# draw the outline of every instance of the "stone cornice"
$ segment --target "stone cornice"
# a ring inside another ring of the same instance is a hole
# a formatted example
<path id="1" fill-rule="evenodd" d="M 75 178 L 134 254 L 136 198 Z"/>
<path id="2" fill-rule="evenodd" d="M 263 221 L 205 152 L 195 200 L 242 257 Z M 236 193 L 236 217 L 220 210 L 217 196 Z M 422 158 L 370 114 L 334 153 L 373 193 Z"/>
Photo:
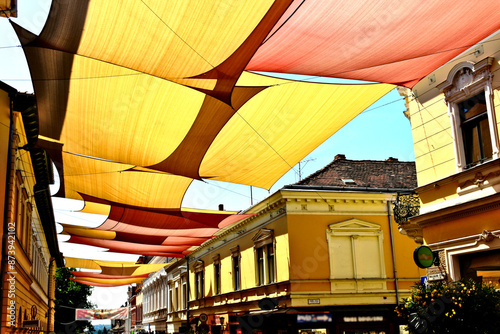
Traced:
<path id="1" fill-rule="evenodd" d="M 494 195 L 465 203 L 455 206 L 445 208 L 410 218 L 410 222 L 421 227 L 450 221 L 475 215 L 500 208 L 500 193 Z"/>

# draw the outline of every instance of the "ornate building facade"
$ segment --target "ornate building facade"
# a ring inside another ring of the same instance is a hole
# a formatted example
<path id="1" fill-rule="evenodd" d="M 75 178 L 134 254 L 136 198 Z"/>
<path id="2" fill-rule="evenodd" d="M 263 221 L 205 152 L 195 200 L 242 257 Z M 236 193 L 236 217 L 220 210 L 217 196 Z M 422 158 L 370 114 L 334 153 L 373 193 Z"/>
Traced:
<path id="1" fill-rule="evenodd" d="M 418 183 L 416 191 L 421 201 L 420 213 L 400 223 L 401 228 L 413 239 L 430 247 L 440 258 L 440 264 L 429 268 L 428 276 L 430 280 L 456 280 L 468 278 L 493 284 L 500 289 L 500 219 L 500 159 L 499 125 L 500 77 L 499 73 L 500 46 L 498 33 L 467 50 L 463 54 L 420 81 L 411 92 L 406 92 L 414 142 Z"/>
<path id="2" fill-rule="evenodd" d="M 19 333 L 27 331 L 53 331 L 54 320 L 55 268 L 63 265 L 62 256 L 59 252 L 49 189 L 49 184 L 53 183 L 52 168 L 45 152 L 35 147 L 37 132 L 37 119 L 35 99 L 33 95 L 20 93 L 0 82 L 0 116 L 1 120 L 0 135 L 0 186 L 6 191 L 1 195 L 0 208 L 3 218 L 2 259 L 1 273 L 2 286 L 1 333 Z"/>

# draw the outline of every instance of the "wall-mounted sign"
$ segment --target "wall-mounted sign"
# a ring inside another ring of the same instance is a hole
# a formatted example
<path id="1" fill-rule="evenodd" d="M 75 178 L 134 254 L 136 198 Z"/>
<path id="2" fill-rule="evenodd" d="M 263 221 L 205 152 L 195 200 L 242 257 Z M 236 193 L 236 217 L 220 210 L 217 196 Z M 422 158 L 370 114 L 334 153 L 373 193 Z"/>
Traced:
<path id="1" fill-rule="evenodd" d="M 344 322 L 375 322 L 384 321 L 384 317 L 382 316 L 353 316 L 349 317 L 345 317 L 343 318 Z"/>
<path id="2" fill-rule="evenodd" d="M 428 246 L 420 246 L 415 249 L 413 256 L 415 262 L 418 267 L 423 268 L 427 268 L 431 267 L 434 263 L 437 255 L 437 252 L 433 252 Z"/>
<path id="3" fill-rule="evenodd" d="M 431 281 L 444 280 L 445 278 L 444 274 L 442 273 L 436 273 L 434 274 L 429 274 L 428 276 L 428 280 Z"/>
<path id="4" fill-rule="evenodd" d="M 320 299 L 308 299 L 308 304 L 320 304 Z"/>
<path id="5" fill-rule="evenodd" d="M 297 323 L 308 323 L 327 322 L 332 322 L 333 320 L 332 315 L 328 313 L 315 313 L 313 314 L 297 314 Z"/>

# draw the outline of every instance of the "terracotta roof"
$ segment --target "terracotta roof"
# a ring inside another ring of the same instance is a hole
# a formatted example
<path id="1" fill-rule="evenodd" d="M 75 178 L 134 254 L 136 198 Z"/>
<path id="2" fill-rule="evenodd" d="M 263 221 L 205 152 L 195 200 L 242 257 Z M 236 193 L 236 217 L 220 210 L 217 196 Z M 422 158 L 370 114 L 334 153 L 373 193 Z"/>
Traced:
<path id="1" fill-rule="evenodd" d="M 394 158 L 389 158 L 385 161 L 365 160 L 352 160 L 346 159 L 344 154 L 338 154 L 331 163 L 297 183 L 295 185 L 314 186 L 343 187 L 362 188 L 375 188 L 380 189 L 384 188 L 399 189 L 413 189 L 417 187 L 416 171 L 414 162 L 402 162 Z"/>

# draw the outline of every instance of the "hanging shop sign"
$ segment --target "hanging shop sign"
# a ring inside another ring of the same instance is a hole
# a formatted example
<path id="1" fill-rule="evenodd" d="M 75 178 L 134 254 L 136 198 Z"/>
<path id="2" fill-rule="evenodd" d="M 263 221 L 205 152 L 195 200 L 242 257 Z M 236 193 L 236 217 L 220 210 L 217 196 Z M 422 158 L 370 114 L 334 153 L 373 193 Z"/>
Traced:
<path id="1" fill-rule="evenodd" d="M 438 256 L 438 252 L 434 251 L 433 251 L 427 246 L 420 246 L 415 249 L 413 256 L 415 262 L 418 267 L 423 268 L 428 268 L 434 265 L 438 264 L 439 259 Z"/>

